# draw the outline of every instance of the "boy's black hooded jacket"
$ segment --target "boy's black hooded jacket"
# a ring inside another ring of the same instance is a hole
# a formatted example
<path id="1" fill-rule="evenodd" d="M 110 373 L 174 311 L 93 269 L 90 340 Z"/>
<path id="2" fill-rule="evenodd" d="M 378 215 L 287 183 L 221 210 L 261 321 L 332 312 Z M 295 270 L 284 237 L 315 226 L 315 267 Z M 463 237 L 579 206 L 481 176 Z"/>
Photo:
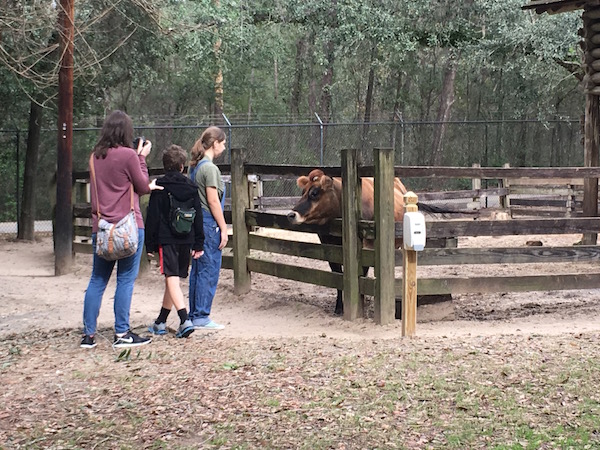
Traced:
<path id="1" fill-rule="evenodd" d="M 193 250 L 202 251 L 204 246 L 204 238 L 202 212 L 197 186 L 187 177 L 180 172 L 170 171 L 158 179 L 156 185 L 163 186 L 164 190 L 153 190 L 150 197 L 145 225 L 145 243 L 147 252 L 153 253 L 158 251 L 159 245 L 168 244 L 190 244 Z M 173 234 L 169 222 L 170 203 L 168 193 L 172 195 L 178 200 L 184 202 L 194 198 L 194 207 L 196 211 L 193 229 L 187 236 L 181 237 Z"/>

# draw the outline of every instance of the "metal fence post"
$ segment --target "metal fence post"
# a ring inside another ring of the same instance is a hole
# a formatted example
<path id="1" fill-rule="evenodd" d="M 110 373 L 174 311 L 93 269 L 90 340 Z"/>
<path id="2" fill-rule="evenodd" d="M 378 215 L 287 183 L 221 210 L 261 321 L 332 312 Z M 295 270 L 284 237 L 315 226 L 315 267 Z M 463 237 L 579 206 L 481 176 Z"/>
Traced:
<path id="1" fill-rule="evenodd" d="M 314 113 L 319 122 L 320 126 L 320 165 L 323 166 L 324 156 L 324 130 L 323 125 L 324 125 L 316 111 L 315 113 Z"/>
<path id="2" fill-rule="evenodd" d="M 20 221 L 20 208 L 21 204 L 20 199 L 20 131 L 17 127 L 16 132 L 16 192 L 16 203 L 16 211 L 17 233 L 18 234 L 19 223 Z"/>
<path id="3" fill-rule="evenodd" d="M 402 114 L 398 111 L 395 112 L 395 117 L 399 118 L 401 134 L 400 137 L 400 165 L 404 165 L 404 159 L 405 137 L 405 122 L 404 122 Z M 395 145 L 395 141 L 392 149 L 396 150 Z M 396 123 L 395 119 L 393 123 Z"/>
<path id="4" fill-rule="evenodd" d="M 229 120 L 225 114 L 226 113 L 222 113 L 222 115 L 228 125 L 228 140 L 227 138 L 228 143 L 229 161 L 230 165 L 232 160 L 231 149 L 232 141 L 231 143 L 232 137 L 232 125 Z"/>

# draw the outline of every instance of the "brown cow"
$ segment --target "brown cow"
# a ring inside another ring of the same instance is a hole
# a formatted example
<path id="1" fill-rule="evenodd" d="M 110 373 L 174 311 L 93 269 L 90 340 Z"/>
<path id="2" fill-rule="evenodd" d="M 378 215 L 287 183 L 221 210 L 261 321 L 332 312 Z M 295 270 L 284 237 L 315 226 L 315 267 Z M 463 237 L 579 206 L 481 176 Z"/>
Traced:
<path id="1" fill-rule="evenodd" d="M 294 224 L 302 223 L 324 225 L 333 219 L 342 217 L 342 184 L 340 178 L 327 177 L 321 169 L 314 169 L 306 176 L 298 177 L 297 184 L 303 191 L 302 199 L 292 210 L 288 215 L 289 221 Z M 361 178 L 361 215 L 364 220 L 372 220 L 374 216 L 374 178 Z M 394 178 L 394 218 L 396 222 L 402 220 L 404 201 L 403 197 L 407 190 L 399 178 Z"/>
<path id="2" fill-rule="evenodd" d="M 303 191 L 302 198 L 287 216 L 290 224 L 299 224 L 304 223 L 309 224 L 324 225 L 336 218 L 342 218 L 342 183 L 340 178 L 333 178 L 326 175 L 319 169 L 314 169 L 306 176 L 302 176 L 297 179 L 297 184 Z M 374 216 L 374 178 L 361 178 L 361 215 L 364 220 L 372 220 Z M 404 201 L 403 197 L 407 190 L 399 178 L 394 178 L 394 215 L 395 221 L 402 221 Z M 321 242 L 325 244 L 342 245 L 341 237 L 329 235 L 326 230 L 318 234 Z M 342 292 L 338 290 L 335 313 L 341 315 L 343 311 Z M 431 205 L 419 204 L 421 210 L 432 212 L 448 212 Z M 342 264 L 329 262 L 332 272 L 342 273 Z M 399 238 L 396 242 L 396 249 L 402 244 Z M 368 267 L 363 267 L 363 274 L 367 275 Z M 370 247 L 373 242 L 364 242 L 365 246 Z"/>
<path id="3" fill-rule="evenodd" d="M 303 191 L 302 198 L 287 216 L 290 223 L 295 224 L 305 223 L 310 224 L 324 225 L 334 219 L 342 217 L 342 184 L 340 178 L 327 177 L 321 169 L 314 169 L 306 176 L 298 177 L 297 184 Z M 374 216 L 374 183 L 373 178 L 363 178 L 361 182 L 361 215 L 364 220 L 372 220 Z M 403 196 L 407 191 L 405 187 L 399 179 L 395 178 L 394 183 L 395 199 L 394 212 L 395 220 L 398 221 L 402 219 L 404 201 Z M 332 236 L 325 231 L 318 234 L 320 241 L 325 244 L 342 245 L 340 237 Z M 342 292 L 338 290 L 335 310 L 335 314 L 341 315 L 343 311 Z M 332 272 L 342 273 L 342 264 L 329 262 Z M 367 275 L 368 267 L 363 267 L 363 274 Z"/>

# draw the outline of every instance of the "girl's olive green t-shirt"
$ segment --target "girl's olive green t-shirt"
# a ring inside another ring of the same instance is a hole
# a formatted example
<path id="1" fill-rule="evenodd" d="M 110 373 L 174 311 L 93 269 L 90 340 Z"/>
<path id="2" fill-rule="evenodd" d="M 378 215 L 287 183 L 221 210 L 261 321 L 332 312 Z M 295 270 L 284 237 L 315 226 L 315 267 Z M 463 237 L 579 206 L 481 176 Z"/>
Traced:
<path id="1" fill-rule="evenodd" d="M 210 212 L 207 199 L 206 190 L 207 187 L 212 187 L 217 189 L 219 200 L 222 200 L 224 193 L 224 182 L 223 182 L 220 170 L 208 157 L 201 159 L 209 161 L 197 167 L 194 180 L 197 185 L 201 204 L 203 209 Z"/>

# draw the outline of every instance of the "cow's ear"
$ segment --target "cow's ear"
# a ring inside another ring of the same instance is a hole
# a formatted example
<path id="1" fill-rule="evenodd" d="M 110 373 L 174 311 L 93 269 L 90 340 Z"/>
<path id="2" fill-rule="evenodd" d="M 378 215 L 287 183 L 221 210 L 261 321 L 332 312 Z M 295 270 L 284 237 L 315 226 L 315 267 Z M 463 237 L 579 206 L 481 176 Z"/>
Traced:
<path id="1" fill-rule="evenodd" d="M 300 189 L 304 190 L 306 187 L 310 182 L 309 178 L 306 176 L 302 176 L 297 179 L 297 185 Z"/>
<path id="2" fill-rule="evenodd" d="M 331 189 L 331 188 L 333 185 L 333 180 L 331 177 L 327 176 L 322 176 L 320 180 L 321 180 L 321 185 L 322 189 Z"/>

